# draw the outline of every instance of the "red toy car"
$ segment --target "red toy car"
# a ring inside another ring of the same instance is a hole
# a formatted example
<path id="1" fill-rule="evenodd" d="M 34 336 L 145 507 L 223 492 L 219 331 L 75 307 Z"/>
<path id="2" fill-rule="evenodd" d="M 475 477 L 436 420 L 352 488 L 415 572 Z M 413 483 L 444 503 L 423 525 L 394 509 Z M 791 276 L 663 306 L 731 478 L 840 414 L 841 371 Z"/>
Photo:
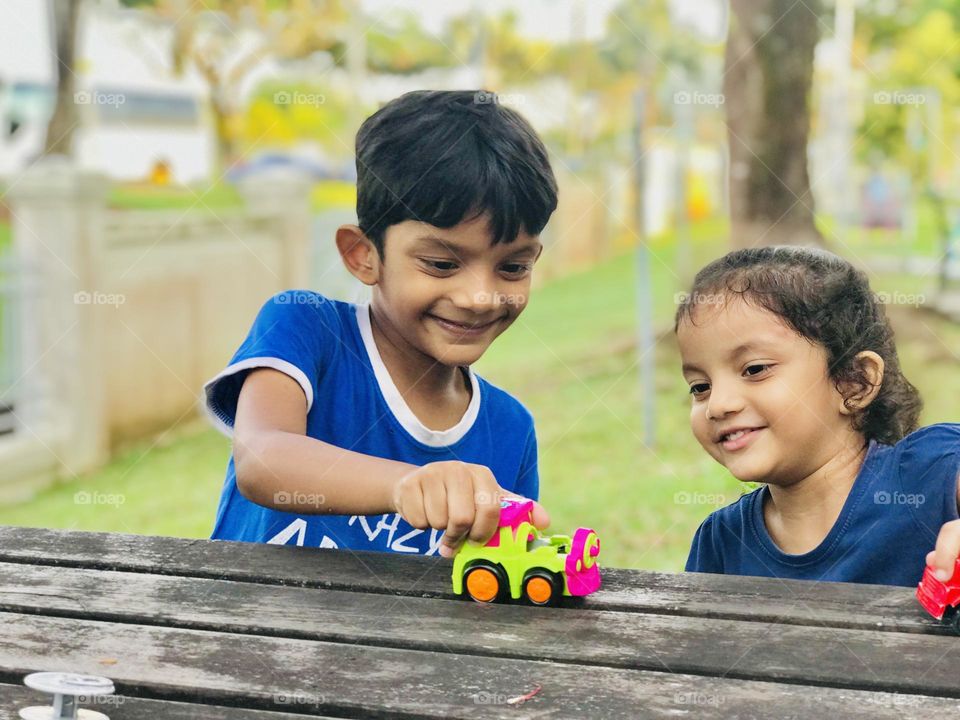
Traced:
<path id="1" fill-rule="evenodd" d="M 960 558 L 955 565 L 954 572 L 951 578 L 945 582 L 940 580 L 935 576 L 933 567 L 927 565 L 916 592 L 917 597 L 922 606 L 934 617 L 946 624 L 950 625 L 954 632 L 960 635 Z"/>

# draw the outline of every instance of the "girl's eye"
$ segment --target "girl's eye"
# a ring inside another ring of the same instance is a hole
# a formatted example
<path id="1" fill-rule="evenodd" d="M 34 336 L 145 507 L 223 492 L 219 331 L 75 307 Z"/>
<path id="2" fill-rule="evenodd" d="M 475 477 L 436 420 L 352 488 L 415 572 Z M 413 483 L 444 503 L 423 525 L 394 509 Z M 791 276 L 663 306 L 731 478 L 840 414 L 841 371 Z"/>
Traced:
<path id="1" fill-rule="evenodd" d="M 708 383 L 697 383 L 690 386 L 689 391 L 690 394 L 696 396 L 702 395 L 708 391 L 710 387 Z"/>
<path id="2" fill-rule="evenodd" d="M 770 369 L 771 365 L 767 364 L 753 364 L 746 367 L 744 371 L 744 374 L 749 377 L 755 377 L 760 375 Z"/>

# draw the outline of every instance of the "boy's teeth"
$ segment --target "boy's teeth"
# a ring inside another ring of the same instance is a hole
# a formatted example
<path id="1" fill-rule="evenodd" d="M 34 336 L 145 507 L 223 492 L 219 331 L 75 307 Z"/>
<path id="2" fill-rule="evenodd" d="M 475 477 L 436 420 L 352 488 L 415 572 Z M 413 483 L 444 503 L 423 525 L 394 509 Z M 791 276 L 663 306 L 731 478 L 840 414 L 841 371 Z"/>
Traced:
<path id="1" fill-rule="evenodd" d="M 739 438 L 745 434 L 745 431 L 739 430 L 735 432 L 726 436 L 726 441 L 735 440 Z"/>

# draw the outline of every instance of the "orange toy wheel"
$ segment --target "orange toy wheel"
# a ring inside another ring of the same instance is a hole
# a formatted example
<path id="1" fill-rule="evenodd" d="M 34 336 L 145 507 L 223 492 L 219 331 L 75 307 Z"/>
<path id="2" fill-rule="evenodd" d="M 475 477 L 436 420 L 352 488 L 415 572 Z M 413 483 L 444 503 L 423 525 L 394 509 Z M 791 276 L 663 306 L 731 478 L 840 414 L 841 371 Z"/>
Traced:
<path id="1" fill-rule="evenodd" d="M 495 566 L 487 564 L 479 564 L 471 567 L 465 573 L 464 582 L 467 593 L 474 601 L 485 603 L 494 602 L 500 595 L 505 586 L 505 582 L 502 572 Z"/>
<path id="2" fill-rule="evenodd" d="M 524 593 L 527 599 L 534 605 L 543 606 L 552 604 L 557 598 L 559 594 L 559 588 L 557 580 L 554 575 L 545 571 L 534 571 L 527 575 L 524 581 Z"/>

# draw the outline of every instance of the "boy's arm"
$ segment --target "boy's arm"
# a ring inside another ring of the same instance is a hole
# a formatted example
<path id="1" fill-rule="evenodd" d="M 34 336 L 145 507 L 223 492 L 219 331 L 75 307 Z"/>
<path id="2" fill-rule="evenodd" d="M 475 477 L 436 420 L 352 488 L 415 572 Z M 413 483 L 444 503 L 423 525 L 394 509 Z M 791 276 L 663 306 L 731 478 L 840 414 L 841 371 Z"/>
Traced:
<path id="1" fill-rule="evenodd" d="M 401 478 L 414 470 L 416 466 L 350 451 L 306 436 L 306 399 L 300 385 L 288 375 L 272 369 L 256 369 L 245 378 L 239 396 L 234 427 L 234 460 L 238 489 L 248 499 L 260 505 L 294 513 L 360 515 L 392 512 L 392 489 Z M 275 502 L 279 495 L 284 499 L 315 498 L 324 495 L 322 502 L 301 504 Z"/>
<path id="2" fill-rule="evenodd" d="M 234 427 L 234 460 L 238 489 L 250 501 L 282 511 L 310 514 L 364 515 L 397 512 L 414 527 L 444 529 L 440 554 L 448 556 L 467 538 L 484 543 L 494 534 L 499 520 L 499 501 L 504 493 L 487 467 L 461 462 L 441 462 L 418 466 L 355 452 L 306 436 L 306 400 L 300 385 L 282 372 L 265 368 L 252 371 L 244 381 L 239 397 Z M 545 527 L 550 521 L 540 507 L 533 518 L 538 527 Z M 301 499 L 306 503 L 277 502 Z"/>

